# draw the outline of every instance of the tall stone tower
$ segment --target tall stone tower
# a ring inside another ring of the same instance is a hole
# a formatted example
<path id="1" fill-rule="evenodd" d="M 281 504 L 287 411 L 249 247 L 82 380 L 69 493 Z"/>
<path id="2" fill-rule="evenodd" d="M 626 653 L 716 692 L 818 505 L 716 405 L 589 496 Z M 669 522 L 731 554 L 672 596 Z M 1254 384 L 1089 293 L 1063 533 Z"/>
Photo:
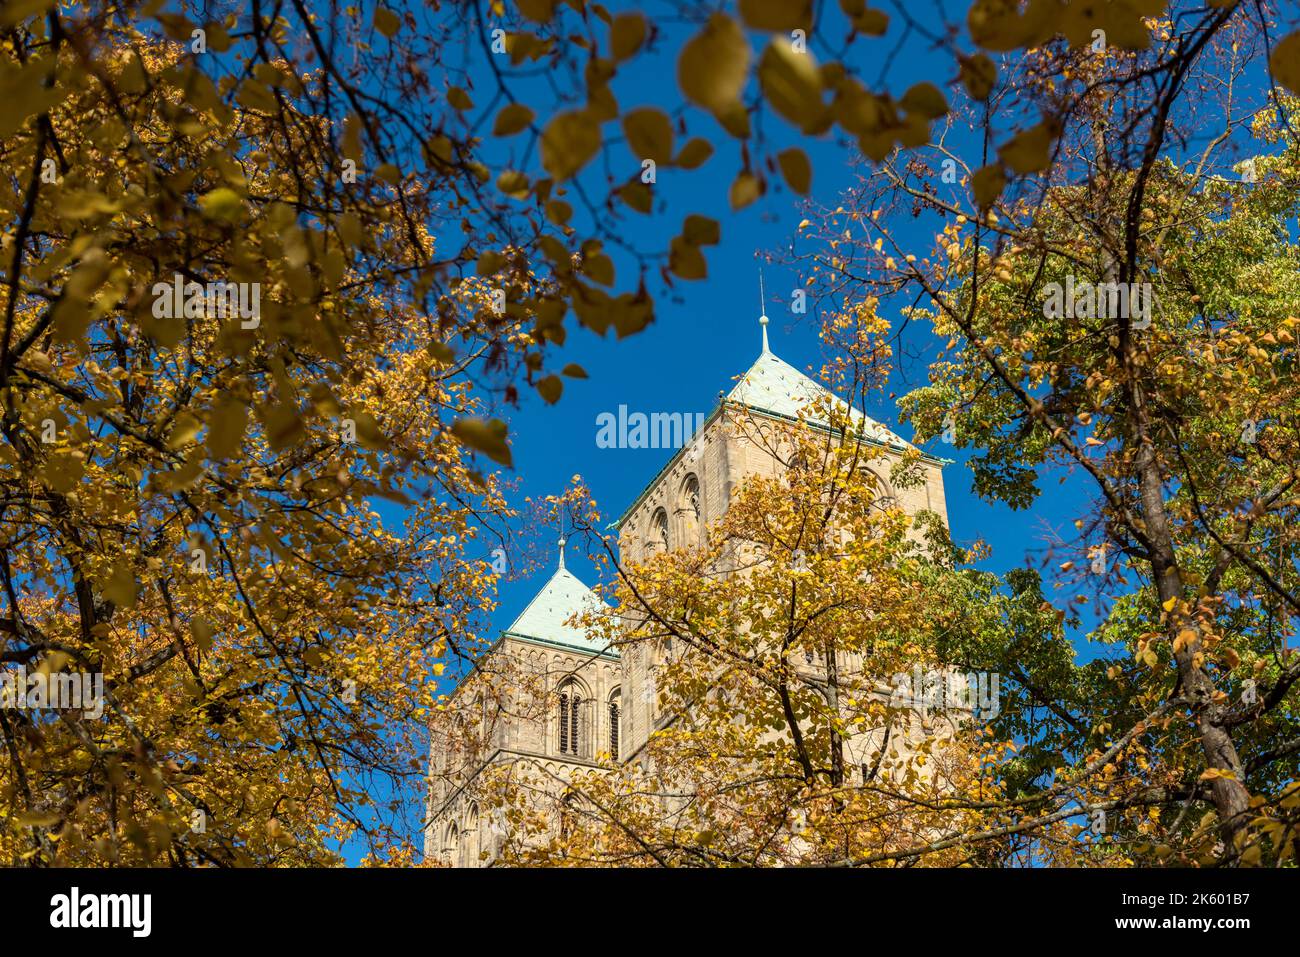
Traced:
<path id="1" fill-rule="evenodd" d="M 591 591 L 564 567 L 562 544 L 559 569 L 455 691 L 454 700 L 482 693 L 482 683 L 492 680 L 520 689 L 502 707 L 469 709 L 481 726 L 470 738 L 473 747 L 448 748 L 444 742 L 466 739 L 433 725 L 426 858 L 471 867 L 490 863 L 502 834 L 485 821 L 475 798 L 474 780 L 484 767 L 506 761 L 531 770 L 535 781 L 551 782 L 557 803 L 570 773 L 595 767 L 597 753 L 619 762 L 638 761 L 652 732 L 670 718 L 656 713 L 655 652 L 635 645 L 625 653 L 599 646 L 568 621 L 598 601 Z M 940 459 L 921 453 L 924 481 L 900 490 L 889 486 L 888 467 L 912 446 L 858 409 L 852 409 L 770 350 L 766 315 L 762 315 L 762 350 L 752 366 L 652 479 L 617 522 L 620 557 L 624 562 L 644 559 L 651 551 L 698 545 L 707 526 L 725 514 L 735 488 L 753 474 L 777 475 L 784 466 L 773 450 L 783 427 L 827 429 L 807 413 L 817 403 L 835 402 L 866 439 L 884 454 L 874 462 L 878 487 L 910 515 L 926 509 L 948 522 Z M 733 428 L 738 413 L 748 427 Z"/>
<path id="2" fill-rule="evenodd" d="M 826 400 L 845 410 L 845 403 L 771 351 L 767 331 L 768 317 L 761 315 L 762 345 L 760 355 L 728 394 L 724 395 L 691 442 L 676 452 L 618 520 L 619 550 L 623 560 L 642 560 L 653 550 L 697 546 L 706 528 L 722 516 L 730 504 L 733 491 L 751 474 L 777 475 L 784 466 L 778 453 L 780 425 L 824 429 L 808 412 Z M 903 490 L 894 489 L 888 481 L 888 468 L 911 445 L 858 409 L 846 409 L 851 422 L 874 444 L 886 452 L 873 469 L 886 497 L 912 516 L 923 509 L 936 513 L 948 524 L 942 476 L 944 461 L 922 453 L 923 484 Z M 645 649 L 632 649 L 622 662 L 624 681 L 624 760 L 635 760 L 652 732 L 666 716 L 655 714 L 654 655 Z M 745 429 L 731 427 L 738 415 L 745 420 Z"/>

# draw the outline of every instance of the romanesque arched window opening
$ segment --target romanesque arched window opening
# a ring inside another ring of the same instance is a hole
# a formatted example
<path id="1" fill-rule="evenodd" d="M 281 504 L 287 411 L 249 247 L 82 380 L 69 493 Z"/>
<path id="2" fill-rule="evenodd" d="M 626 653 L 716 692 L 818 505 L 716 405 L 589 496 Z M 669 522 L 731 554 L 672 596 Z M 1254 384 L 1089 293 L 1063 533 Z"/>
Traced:
<path id="1" fill-rule="evenodd" d="M 458 863 L 459 849 L 459 830 L 454 822 L 449 825 L 444 842 L 444 853 L 447 857 L 450 863 L 454 865 Z"/>
<path id="2" fill-rule="evenodd" d="M 562 685 L 558 697 L 558 741 L 559 753 L 563 755 L 584 756 L 585 743 L 585 705 L 580 684 L 573 680 L 569 680 Z"/>
<path id="3" fill-rule="evenodd" d="M 690 474 L 684 480 L 679 497 L 678 514 L 684 544 L 693 545 L 698 542 L 701 520 L 701 506 L 699 481 L 696 475 Z"/>
<path id="4" fill-rule="evenodd" d="M 666 551 L 669 546 L 669 525 L 667 513 L 664 509 L 660 508 L 652 515 L 649 538 L 649 544 L 652 551 Z"/>
<path id="5" fill-rule="evenodd" d="M 884 511 L 897 507 L 899 503 L 892 487 L 888 480 L 873 468 L 863 466 L 861 470 L 865 485 L 872 489 L 872 497 L 871 504 L 873 508 Z"/>
<path id="6" fill-rule="evenodd" d="M 615 689 L 610 695 L 608 704 L 609 726 L 609 751 L 612 759 L 617 760 L 619 757 L 620 737 L 621 705 L 621 690 Z"/>
<path id="7" fill-rule="evenodd" d="M 479 811 L 475 804 L 467 815 L 465 829 L 462 836 L 460 866 L 465 867 L 476 866 L 479 859 Z"/>

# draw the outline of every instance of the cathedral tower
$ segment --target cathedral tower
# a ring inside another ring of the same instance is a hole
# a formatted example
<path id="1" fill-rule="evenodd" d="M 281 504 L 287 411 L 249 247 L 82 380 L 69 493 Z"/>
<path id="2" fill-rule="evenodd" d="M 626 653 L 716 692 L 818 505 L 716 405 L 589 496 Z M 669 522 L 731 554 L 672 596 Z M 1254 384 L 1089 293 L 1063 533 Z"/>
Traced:
<path id="1" fill-rule="evenodd" d="M 502 834 L 476 802 L 475 782 L 486 767 L 514 765 L 559 801 L 567 778 L 576 771 L 597 768 L 596 755 L 606 752 L 614 761 L 637 761 L 652 731 L 669 718 L 655 713 L 655 652 L 635 645 L 624 652 L 601 646 L 572 624 L 571 618 L 601 604 L 591 590 L 565 568 L 562 540 L 557 571 L 452 694 L 457 721 L 477 724 L 471 735 L 435 720 L 432 730 L 426 857 L 453 865 L 477 866 L 491 862 Z M 892 431 L 837 397 L 770 351 L 766 315 L 761 316 L 762 350 L 753 364 L 639 494 L 616 523 L 621 561 L 641 560 L 654 550 L 690 547 L 701 542 L 704 530 L 726 512 L 734 490 L 751 474 L 776 475 L 783 468 L 779 435 L 790 426 L 830 432 L 808 412 L 831 402 L 846 414 L 862 440 L 881 449 L 872 467 L 884 496 L 912 515 L 926 509 L 947 522 L 941 460 L 920 452 L 921 483 L 894 490 L 888 480 L 889 466 L 912 447 Z"/>

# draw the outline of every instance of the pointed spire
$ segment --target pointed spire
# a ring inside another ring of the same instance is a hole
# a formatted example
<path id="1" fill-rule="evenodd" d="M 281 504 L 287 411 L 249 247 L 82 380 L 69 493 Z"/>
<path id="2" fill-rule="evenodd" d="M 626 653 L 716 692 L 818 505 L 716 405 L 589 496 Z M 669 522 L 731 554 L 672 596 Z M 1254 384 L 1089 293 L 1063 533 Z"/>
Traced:
<path id="1" fill-rule="evenodd" d="M 768 337 L 767 326 L 769 322 L 765 309 L 765 294 L 762 269 L 760 265 L 760 293 L 761 313 L 759 318 L 759 322 L 762 330 L 762 353 L 766 354 L 770 352 Z"/>
<path id="2" fill-rule="evenodd" d="M 559 555 L 558 570 L 565 570 L 565 547 L 567 543 L 564 533 L 564 512 L 562 506 L 559 513 L 560 536 L 558 541 L 559 549 Z"/>

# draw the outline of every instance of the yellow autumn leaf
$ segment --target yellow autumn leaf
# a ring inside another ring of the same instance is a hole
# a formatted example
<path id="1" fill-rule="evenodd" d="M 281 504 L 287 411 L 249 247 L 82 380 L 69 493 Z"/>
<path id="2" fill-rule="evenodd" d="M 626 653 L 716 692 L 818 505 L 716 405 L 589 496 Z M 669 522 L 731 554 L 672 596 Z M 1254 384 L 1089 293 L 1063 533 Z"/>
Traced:
<path id="1" fill-rule="evenodd" d="M 679 235 L 670 241 L 669 266 L 673 273 L 684 279 L 695 280 L 706 278 L 707 274 L 707 263 L 698 246 L 687 241 Z"/>
<path id="2" fill-rule="evenodd" d="M 199 616 L 190 618 L 189 627 L 191 635 L 197 646 L 205 652 L 211 649 L 212 643 L 212 637 L 215 631 L 213 625 L 206 618 Z"/>
<path id="3" fill-rule="evenodd" d="M 447 101 L 453 108 L 461 112 L 467 111 L 473 108 L 473 102 L 468 93 L 462 88 L 458 86 L 450 86 L 447 92 Z"/>
<path id="4" fill-rule="evenodd" d="M 381 5 L 376 7 L 373 19 L 374 26 L 387 38 L 391 38 L 396 35 L 401 26 L 401 21 L 397 14 L 385 6 Z"/>
<path id="5" fill-rule="evenodd" d="M 1004 172 L 999 164 L 990 164 L 976 170 L 972 177 L 972 189 L 978 206 L 982 209 L 989 207 L 994 203 L 1006 185 L 1006 180 Z"/>
<path id="6" fill-rule="evenodd" d="M 960 57 L 960 78 L 971 98 L 981 102 L 988 98 L 997 79 L 997 69 L 991 58 L 983 53 L 977 53 L 971 56 Z"/>
<path id="7" fill-rule="evenodd" d="M 684 169 L 694 169 L 699 167 L 713 155 L 714 148 L 707 140 L 700 137 L 695 137 L 688 141 L 679 152 L 673 163 Z"/>
<path id="8" fill-rule="evenodd" d="M 553 118 L 544 131 L 541 138 L 541 157 L 543 166 L 552 177 L 560 182 L 575 176 L 592 158 L 600 148 L 601 138 L 599 125 L 586 110 L 575 110 L 560 113 Z"/>
<path id="9" fill-rule="evenodd" d="M 799 28 L 806 32 L 811 29 L 813 12 L 811 0 L 740 0 L 739 11 L 746 25 L 753 29 L 774 32 L 788 33 Z"/>
<path id="10" fill-rule="evenodd" d="M 209 416 L 207 433 L 205 443 L 211 458 L 218 460 L 228 458 L 237 452 L 246 429 L 248 417 L 248 407 L 243 401 L 231 396 L 222 396 L 215 404 Z"/>
<path id="11" fill-rule="evenodd" d="M 240 84 L 236 97 L 237 102 L 248 108 L 269 114 L 277 112 L 278 108 L 278 103 L 274 94 L 261 82 L 253 78 L 247 78 Z"/>
<path id="12" fill-rule="evenodd" d="M 504 422 L 496 419 L 486 420 L 475 418 L 464 418 L 455 422 L 451 430 L 453 435 L 470 448 L 483 453 L 493 460 L 507 467 L 512 467 L 512 457 L 507 442 L 507 428 Z"/>
<path id="13" fill-rule="evenodd" d="M 181 412 L 176 417 L 168 435 L 167 444 L 169 448 L 174 450 L 179 449 L 193 441 L 201 427 L 200 421 L 188 412 Z"/>
<path id="14" fill-rule="evenodd" d="M 109 577 L 103 587 L 104 596 L 120 608 L 129 609 L 135 607 L 138 591 L 137 582 L 129 565 L 124 561 L 118 561 L 113 564 Z"/>
<path id="15" fill-rule="evenodd" d="M 235 222 L 242 216 L 244 209 L 243 201 L 237 192 L 227 187 L 219 187 L 207 193 L 199 199 L 199 207 L 205 215 L 213 219 L 228 222 Z"/>
<path id="16" fill-rule="evenodd" d="M 549 375 L 539 380 L 537 386 L 538 392 L 547 403 L 553 405 L 560 399 L 563 389 L 563 382 L 557 375 Z"/>
<path id="17" fill-rule="evenodd" d="M 617 15 L 610 26 L 610 36 L 611 52 L 615 60 L 626 60 L 639 50 L 645 39 L 647 32 L 646 18 L 640 12 L 630 12 Z"/>
<path id="18" fill-rule="evenodd" d="M 515 0 L 516 5 L 524 16 L 534 22 L 542 24 L 548 23 L 553 18 L 557 0 Z"/>
<path id="19" fill-rule="evenodd" d="M 794 191 L 802 195 L 808 195 L 811 186 L 812 168 L 805 151 L 796 147 L 781 151 L 777 158 L 779 166 L 786 181 Z"/>
<path id="20" fill-rule="evenodd" d="M 1274 47 L 1269 59 L 1269 65 L 1273 78 L 1289 89 L 1292 93 L 1300 95 L 1300 30 L 1283 37 Z"/>
<path id="21" fill-rule="evenodd" d="M 497 136 L 511 136 L 527 128 L 534 118 L 534 111 L 526 105 L 518 103 L 512 103 L 504 107 L 498 114 L 494 123 L 493 133 Z"/>
<path id="22" fill-rule="evenodd" d="M 1055 136 L 1055 125 L 1044 121 L 1018 134 L 998 149 L 998 156 L 1016 173 L 1024 175 L 1043 171 L 1050 165 L 1050 152 Z"/>
<path id="23" fill-rule="evenodd" d="M 622 122 L 629 148 L 635 157 L 642 160 L 649 159 L 658 164 L 668 164 L 672 160 L 673 137 L 672 123 L 666 113 L 656 108 L 647 107 L 634 110 L 625 115 Z"/>
<path id="24" fill-rule="evenodd" d="M 58 823 L 62 818 L 57 812 L 32 810 L 20 812 L 15 816 L 14 820 L 17 825 L 23 827 L 49 827 Z"/>
<path id="25" fill-rule="evenodd" d="M 924 81 L 914 85 L 907 90 L 900 99 L 900 105 L 910 112 L 915 112 L 928 119 L 936 119 L 945 115 L 948 111 L 948 104 L 941 91 L 932 82 Z"/>
<path id="26" fill-rule="evenodd" d="M 821 77 L 810 54 L 795 52 L 789 40 L 775 36 L 765 50 L 759 63 L 758 74 L 764 96 L 776 112 L 806 133 L 819 133 L 830 123 L 830 114 L 822 99 Z"/>
<path id="27" fill-rule="evenodd" d="M 750 171 L 744 169 L 734 180 L 729 191 L 729 198 L 732 209 L 739 210 L 751 204 L 758 199 L 762 191 L 761 181 Z"/>
<path id="28" fill-rule="evenodd" d="M 714 13 L 704 28 L 684 45 L 677 64 L 678 83 L 687 98 L 717 114 L 737 103 L 746 80 L 751 53 L 749 45 L 742 30 L 735 20 L 723 13 Z"/>
<path id="29" fill-rule="evenodd" d="M 697 214 L 690 214 L 685 219 L 681 236 L 687 243 L 696 246 L 717 244 L 720 240 L 720 225 L 717 220 Z"/>
<path id="30" fill-rule="evenodd" d="M 6 4 L 3 13 L 0 13 L 0 26 L 8 27 L 29 17 L 45 13 L 53 4 L 54 0 L 10 0 Z"/>

